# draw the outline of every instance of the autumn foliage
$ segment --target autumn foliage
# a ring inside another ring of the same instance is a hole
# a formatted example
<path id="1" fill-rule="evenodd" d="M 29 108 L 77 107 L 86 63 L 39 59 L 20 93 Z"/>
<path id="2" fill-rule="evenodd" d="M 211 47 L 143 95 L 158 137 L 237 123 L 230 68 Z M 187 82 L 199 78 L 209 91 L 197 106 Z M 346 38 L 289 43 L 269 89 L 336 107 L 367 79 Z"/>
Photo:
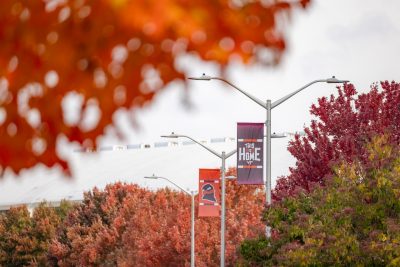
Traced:
<path id="1" fill-rule="evenodd" d="M 291 174 L 278 180 L 274 193 L 274 199 L 279 200 L 302 191 L 310 192 L 315 186 L 323 185 L 328 178 L 333 174 L 333 167 L 343 161 L 351 163 L 352 162 L 366 163 L 368 159 L 366 146 L 374 136 L 386 134 L 394 145 L 398 145 L 400 140 L 400 83 L 386 81 L 381 83 L 372 85 L 368 93 L 357 95 L 357 91 L 352 84 L 347 84 L 338 89 L 338 96 L 324 97 L 318 100 L 318 105 L 311 106 L 311 112 L 317 119 L 312 121 L 310 127 L 305 128 L 306 137 L 295 136 L 295 140 L 291 141 L 288 149 L 297 160 L 296 166 L 290 169 Z"/>
<path id="2" fill-rule="evenodd" d="M 366 159 L 363 165 L 355 161 L 350 164 L 344 162 L 334 169 L 334 174 L 323 187 L 318 186 L 310 194 L 300 193 L 296 196 L 290 196 L 276 203 L 265 212 L 264 219 L 274 230 L 273 238 L 269 240 L 264 238 L 248 241 L 242 244 L 241 253 L 244 259 L 244 265 L 257 266 L 400 266 L 400 154 L 398 145 L 393 145 L 388 135 L 374 137 L 370 143 L 365 145 Z"/>
<path id="3" fill-rule="evenodd" d="M 0 215 L 0 266 L 47 266 L 48 261 L 47 258 L 48 247 L 52 240 L 56 235 L 57 228 L 71 207 L 71 203 L 66 202 L 62 202 L 60 207 L 56 209 L 45 203 L 40 204 L 31 215 L 26 206 L 14 207 L 8 211 Z"/>
<path id="4" fill-rule="evenodd" d="M 57 238 L 52 244 L 49 251 L 49 258 L 52 265 L 67 266 L 89 266 L 93 265 L 116 266 L 190 266 L 190 216 L 191 200 L 189 195 L 180 192 L 163 189 L 155 192 L 133 185 L 117 183 L 106 187 L 104 192 L 96 189 L 85 194 L 84 202 L 70 213 L 59 231 Z M 226 259 L 229 266 L 236 262 L 238 245 L 247 237 L 254 238 L 262 234 L 264 226 L 261 221 L 261 215 L 264 205 L 264 195 L 260 187 L 248 186 L 239 186 L 229 180 L 227 184 Z M 196 266 L 218 266 L 220 258 L 220 217 L 198 218 L 196 206 L 195 232 L 196 246 Z"/>
<path id="5" fill-rule="evenodd" d="M 234 55 L 247 63 L 258 62 L 272 64 L 278 63 L 285 48 L 285 39 L 276 19 L 277 15 L 288 14 L 293 8 L 306 6 L 310 0 L 280 1 L 228 1 L 177 0 L 157 1 L 129 0 L 75 0 L 55 1 L 51 0 L 25 1 L 1 0 L 0 10 L 0 174 L 7 168 L 17 173 L 23 168 L 28 168 L 40 163 L 50 167 L 59 164 L 68 172 L 68 164 L 56 155 L 56 144 L 62 138 L 72 142 L 76 141 L 86 147 L 93 147 L 98 136 L 104 133 L 106 126 L 113 124 L 113 115 L 117 109 L 139 107 L 149 102 L 157 91 L 176 80 L 184 81 L 185 73 L 176 67 L 176 59 L 183 55 L 191 54 L 208 61 L 215 61 L 223 67 L 227 65 L 230 57 Z M 98 114 L 98 119 L 90 123 L 89 114 Z M 268 50 L 270 57 L 259 56 Z"/>

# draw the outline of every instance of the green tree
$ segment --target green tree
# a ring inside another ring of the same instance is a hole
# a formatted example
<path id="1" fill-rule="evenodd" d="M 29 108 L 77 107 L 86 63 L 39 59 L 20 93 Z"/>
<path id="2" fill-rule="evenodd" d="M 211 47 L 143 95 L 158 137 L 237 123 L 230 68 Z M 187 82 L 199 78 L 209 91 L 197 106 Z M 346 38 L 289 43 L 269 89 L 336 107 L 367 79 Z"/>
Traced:
<path id="1" fill-rule="evenodd" d="M 62 202 L 61 209 L 63 212 L 57 212 L 54 208 L 43 202 L 30 214 L 26 206 L 14 207 L 0 216 L 0 266 L 26 266 L 30 265 L 47 266 L 47 253 L 50 242 L 56 235 L 57 228 L 63 217 L 63 213 L 67 211 L 72 205 L 66 202 Z"/>
<path id="2" fill-rule="evenodd" d="M 366 149 L 368 156 L 368 161 L 363 164 L 355 162 L 351 164 L 345 163 L 335 168 L 333 177 L 327 181 L 326 186 L 317 188 L 310 193 L 300 193 L 296 196 L 288 197 L 268 208 L 264 215 L 265 222 L 273 228 L 273 237 L 269 240 L 262 238 L 255 240 L 248 240 L 241 245 L 242 265 L 247 266 L 344 266 L 400 266 L 400 155 L 398 146 L 390 143 L 387 136 L 374 137 Z"/>

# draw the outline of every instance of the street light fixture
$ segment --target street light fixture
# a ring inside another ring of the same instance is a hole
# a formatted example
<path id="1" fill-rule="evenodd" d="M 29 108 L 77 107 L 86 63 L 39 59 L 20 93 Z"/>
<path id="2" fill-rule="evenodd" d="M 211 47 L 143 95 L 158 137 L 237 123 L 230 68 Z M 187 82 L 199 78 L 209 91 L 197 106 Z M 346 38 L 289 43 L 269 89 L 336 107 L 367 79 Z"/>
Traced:
<path id="1" fill-rule="evenodd" d="M 275 133 L 275 132 L 271 134 L 271 138 L 286 138 L 287 136 L 287 134 L 283 133 Z"/>
<path id="2" fill-rule="evenodd" d="M 327 83 L 345 83 L 349 80 L 340 80 L 333 76 L 331 78 L 315 80 L 307 84 L 293 92 L 289 94 L 274 102 L 271 102 L 271 100 L 267 100 L 265 102 L 241 89 L 235 85 L 228 81 L 222 78 L 218 77 L 214 77 L 208 76 L 204 74 L 200 77 L 191 77 L 187 79 L 196 80 L 208 81 L 213 80 L 219 80 L 229 85 L 237 90 L 258 104 L 266 110 L 266 120 L 265 124 L 266 128 L 266 179 L 266 201 L 269 206 L 271 203 L 271 136 L 271 110 L 287 100 L 298 93 L 310 86 L 316 83 L 322 82 Z M 267 231 L 267 237 L 270 237 L 270 229 L 268 226 Z"/>
<path id="3" fill-rule="evenodd" d="M 195 197 L 195 191 L 190 191 L 190 192 L 184 189 L 172 181 L 167 178 L 153 175 L 151 176 L 147 176 L 143 178 L 148 179 L 162 179 L 167 181 L 174 185 L 185 193 L 191 196 L 191 267 L 195 267 L 195 232 L 194 228 L 195 220 L 194 221 L 195 215 L 194 217 L 195 212 L 194 207 L 195 209 L 194 195 Z"/>
<path id="4" fill-rule="evenodd" d="M 221 253 L 220 266 L 223 267 L 225 266 L 225 186 L 225 163 L 226 159 L 236 153 L 236 149 L 228 153 L 223 152 L 219 153 L 209 147 L 194 139 L 189 136 L 185 135 L 175 134 L 173 131 L 170 135 L 166 135 L 160 136 L 166 138 L 186 138 L 194 142 L 221 159 L 222 163 L 221 168 Z"/>

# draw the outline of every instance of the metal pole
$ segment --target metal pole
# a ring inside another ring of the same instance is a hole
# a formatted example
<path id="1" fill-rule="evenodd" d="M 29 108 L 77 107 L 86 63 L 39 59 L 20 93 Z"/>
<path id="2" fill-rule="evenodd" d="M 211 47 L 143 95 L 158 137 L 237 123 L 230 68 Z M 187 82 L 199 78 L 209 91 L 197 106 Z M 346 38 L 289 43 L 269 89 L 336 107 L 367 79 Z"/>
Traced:
<path id="1" fill-rule="evenodd" d="M 221 250 L 220 267 L 224 267 L 225 265 L 225 162 L 226 156 L 225 152 L 222 152 L 221 157 L 222 161 L 221 172 L 221 185 L 222 189 L 221 196 Z"/>
<path id="2" fill-rule="evenodd" d="M 346 83 L 350 81 L 346 80 L 339 80 L 332 76 L 332 78 L 315 80 L 307 84 L 295 91 L 272 103 L 271 104 L 271 100 L 267 100 L 266 104 L 261 100 L 255 97 L 231 83 L 223 78 L 215 77 L 208 76 L 204 74 L 200 77 L 191 77 L 188 79 L 195 80 L 201 80 L 205 81 L 214 80 L 219 80 L 226 83 L 240 92 L 261 106 L 266 109 L 267 113 L 266 128 L 267 128 L 266 147 L 266 201 L 267 205 L 271 205 L 271 140 L 271 109 L 279 105 L 303 90 L 313 84 L 321 82 L 332 83 Z M 269 237 L 271 236 L 271 228 L 267 226 L 266 231 L 266 236 Z M 222 264 L 223 260 L 222 255 L 222 243 L 221 245 L 221 267 L 223 266 Z M 225 211 L 223 208 L 223 213 L 225 216 Z M 224 186 L 224 179 L 222 183 Z M 221 231 L 222 229 L 222 222 L 221 224 Z M 211 152 L 219 156 L 212 151 Z M 224 192 L 223 194 L 223 200 L 224 198 Z M 221 232 L 221 238 L 222 236 L 222 230 Z"/>
<path id="3" fill-rule="evenodd" d="M 237 152 L 237 150 L 235 149 L 228 153 L 224 151 L 220 154 L 217 152 L 198 141 L 188 136 L 173 133 L 169 135 L 164 135 L 160 137 L 171 138 L 175 138 L 184 137 L 189 139 L 198 144 L 210 152 L 218 157 L 222 160 L 221 173 L 221 188 L 222 186 L 221 193 L 221 253 L 220 251 L 221 256 L 220 265 L 223 267 L 225 266 L 225 162 L 227 158 L 228 158 Z"/>
<path id="4" fill-rule="evenodd" d="M 271 152 L 271 108 L 272 110 L 271 104 L 271 100 L 267 100 L 266 103 L 267 118 L 266 121 L 266 183 L 266 201 L 267 205 L 271 205 Z M 266 226 L 266 237 L 269 238 L 271 237 L 271 228 L 268 226 Z"/>
<path id="5" fill-rule="evenodd" d="M 194 217 L 195 219 L 195 202 L 194 198 L 195 196 L 194 191 L 191 191 L 191 230 L 191 267 L 194 267 L 195 265 L 195 228 L 194 226 L 195 222 Z"/>

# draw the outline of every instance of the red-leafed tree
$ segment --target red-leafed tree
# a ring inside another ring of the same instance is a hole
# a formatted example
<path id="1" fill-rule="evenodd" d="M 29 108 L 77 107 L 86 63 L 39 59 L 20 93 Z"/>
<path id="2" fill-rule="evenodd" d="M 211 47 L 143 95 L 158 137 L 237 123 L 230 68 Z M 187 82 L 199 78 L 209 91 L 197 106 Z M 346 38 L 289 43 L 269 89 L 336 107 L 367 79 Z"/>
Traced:
<path id="1" fill-rule="evenodd" d="M 68 214 L 59 230 L 57 238 L 52 244 L 49 250 L 49 260 L 53 265 L 66 266 L 86 266 L 103 264 L 107 266 L 116 266 L 117 255 L 113 255 L 114 251 L 117 252 L 121 245 L 121 235 L 115 230 L 125 223 L 119 220 L 114 221 L 120 212 L 127 198 L 132 199 L 132 205 L 141 206 L 152 193 L 135 185 L 131 185 L 116 183 L 116 184 L 107 186 L 103 192 L 95 188 L 91 192 L 85 193 L 83 203 L 79 205 L 72 211 Z"/>
<path id="2" fill-rule="evenodd" d="M 165 192 L 160 192 L 154 196 L 153 204 L 155 209 L 151 208 L 143 209 L 127 220 L 130 230 L 124 236 L 126 243 L 124 251 L 128 254 L 125 258 L 127 264 L 135 262 L 137 266 L 189 266 L 190 262 L 190 199 L 187 195 Z M 226 214 L 226 266 L 233 266 L 237 259 L 237 250 L 241 242 L 245 239 L 260 235 L 264 228 L 260 215 L 264 206 L 264 195 L 259 187 L 249 186 L 239 186 L 230 181 L 227 183 Z M 220 217 L 196 218 L 195 230 L 196 244 L 196 266 L 218 266 L 220 262 Z M 139 227 L 140 231 L 136 231 Z"/>
<path id="3" fill-rule="evenodd" d="M 191 199 L 187 194 L 166 189 L 154 192 L 143 189 L 135 185 L 116 184 L 108 186 L 104 191 L 95 190 L 85 195 L 84 203 L 71 213 L 61 229 L 57 239 L 53 243 L 50 249 L 50 258 L 52 263 L 61 266 L 87 266 L 91 265 L 124 266 L 190 266 L 190 217 Z M 226 257 L 228 266 L 232 266 L 237 259 L 237 248 L 245 238 L 253 238 L 261 234 L 264 227 L 260 218 L 264 205 L 264 196 L 260 187 L 250 186 L 239 186 L 228 180 L 227 185 Z M 219 266 L 220 236 L 220 218 L 198 218 L 196 213 L 195 231 L 196 245 L 196 266 Z"/>
<path id="4" fill-rule="evenodd" d="M 276 19 L 277 15 L 288 14 L 294 8 L 307 6 L 310 0 L 278 1 L 229 1 L 178 0 L 156 1 L 130 0 L 106 0 L 58 1 L 52 0 L 24 1 L 1 0 L 0 10 L 0 175 L 6 167 L 17 173 L 23 168 L 29 168 L 40 162 L 50 167 L 59 164 L 68 172 L 68 164 L 56 155 L 56 144 L 61 136 L 70 141 L 76 141 L 87 147 L 94 146 L 96 138 L 104 132 L 106 126 L 113 124 L 112 118 L 116 110 L 122 108 L 140 107 L 151 100 L 156 92 L 176 79 L 184 81 L 184 73 L 176 68 L 175 61 L 181 55 L 191 53 L 204 60 L 218 62 L 222 68 L 226 66 L 231 55 L 236 55 L 246 63 L 263 62 L 263 57 L 259 57 L 260 51 L 267 48 L 273 56 L 267 64 L 277 64 L 285 48 L 285 39 Z M 70 99 L 76 99 L 77 119 L 64 117 Z M 87 113 L 93 111 L 99 114 L 99 121 L 89 124 L 85 119 Z M 150 82 L 148 77 L 156 78 L 157 82 Z"/>
<path id="5" fill-rule="evenodd" d="M 310 127 L 305 128 L 306 136 L 302 137 L 298 136 L 291 142 L 288 149 L 297 160 L 296 166 L 290 169 L 291 174 L 278 180 L 274 193 L 274 199 L 279 200 L 300 190 L 310 191 L 315 184 L 324 185 L 324 179 L 332 175 L 332 167 L 340 161 L 352 162 L 356 159 L 362 164 L 367 160 L 366 146 L 371 140 L 373 136 L 387 134 L 391 142 L 396 145 L 400 142 L 400 83 L 380 82 L 380 88 L 377 83 L 373 85 L 368 93 L 357 95 L 357 91 L 352 84 L 347 84 L 338 89 L 338 96 L 324 97 L 318 100 L 318 105 L 311 106 L 311 113 L 318 118 L 312 121 Z"/>

